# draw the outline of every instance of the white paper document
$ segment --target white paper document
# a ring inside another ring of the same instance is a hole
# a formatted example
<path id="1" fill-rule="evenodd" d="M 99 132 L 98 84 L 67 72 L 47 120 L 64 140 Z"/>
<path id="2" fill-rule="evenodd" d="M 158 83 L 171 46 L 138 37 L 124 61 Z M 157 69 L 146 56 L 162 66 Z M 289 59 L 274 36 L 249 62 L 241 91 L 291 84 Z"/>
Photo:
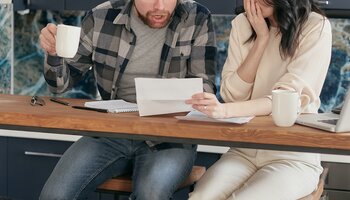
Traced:
<path id="1" fill-rule="evenodd" d="M 185 104 L 185 100 L 190 99 L 193 94 L 203 92 L 203 82 L 201 78 L 172 79 L 141 78 L 135 78 L 136 95 L 139 112 L 139 116 L 145 116 L 171 113 L 191 111 L 192 109 L 191 105 Z"/>
<path id="2" fill-rule="evenodd" d="M 255 117 L 253 116 L 243 117 L 239 117 L 227 118 L 223 119 L 211 118 L 206 115 L 205 114 L 198 111 L 192 111 L 185 116 L 175 116 L 175 118 L 182 120 L 200 121 L 211 122 L 232 123 L 239 124 L 243 124 L 248 122 Z"/>

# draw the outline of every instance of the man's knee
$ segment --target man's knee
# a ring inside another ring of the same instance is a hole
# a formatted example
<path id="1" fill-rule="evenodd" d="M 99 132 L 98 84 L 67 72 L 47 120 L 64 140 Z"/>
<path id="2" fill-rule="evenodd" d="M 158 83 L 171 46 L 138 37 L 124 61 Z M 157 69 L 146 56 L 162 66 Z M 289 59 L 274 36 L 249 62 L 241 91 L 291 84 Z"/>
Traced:
<path id="1" fill-rule="evenodd" d="M 72 200 L 75 198 L 73 197 L 67 193 L 61 192 L 53 192 L 47 193 L 49 192 L 42 191 L 40 195 L 39 200 L 66 200 L 70 199 L 68 200 Z"/>
<path id="2" fill-rule="evenodd" d="M 169 200 L 172 195 L 169 194 L 164 192 L 165 191 L 147 191 L 143 190 L 141 191 L 135 192 L 131 195 L 131 199 L 140 200 Z"/>
<path id="3" fill-rule="evenodd" d="M 161 190 L 163 189 L 157 188 L 146 187 L 142 187 L 136 190 L 135 190 L 131 196 L 131 199 L 134 200 L 167 200 L 171 198 L 172 194 L 172 192 Z"/>
<path id="4" fill-rule="evenodd" d="M 44 186 L 43 190 L 42 190 L 40 195 L 39 200 L 73 200 L 77 198 L 78 197 L 74 197 L 78 194 L 77 193 L 73 191 L 66 188 L 58 187 L 54 187 Z"/>

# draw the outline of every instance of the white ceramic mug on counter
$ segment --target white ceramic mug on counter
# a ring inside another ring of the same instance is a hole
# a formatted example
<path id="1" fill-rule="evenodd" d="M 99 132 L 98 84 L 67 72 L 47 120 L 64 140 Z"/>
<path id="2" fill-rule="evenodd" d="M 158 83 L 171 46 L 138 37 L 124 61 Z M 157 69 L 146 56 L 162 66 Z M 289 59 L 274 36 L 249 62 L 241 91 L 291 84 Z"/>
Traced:
<path id="1" fill-rule="evenodd" d="M 81 28 L 79 27 L 61 24 L 59 24 L 58 26 L 57 24 L 56 43 L 56 52 L 58 56 L 66 58 L 72 58 L 76 55 L 79 45 Z"/>
<path id="2" fill-rule="evenodd" d="M 294 125 L 299 113 L 300 101 L 298 92 L 294 91 L 285 90 L 281 90 L 277 89 L 279 90 L 273 90 L 272 93 L 272 117 L 274 122 L 277 126 L 284 127 L 289 127 L 293 125 Z"/>

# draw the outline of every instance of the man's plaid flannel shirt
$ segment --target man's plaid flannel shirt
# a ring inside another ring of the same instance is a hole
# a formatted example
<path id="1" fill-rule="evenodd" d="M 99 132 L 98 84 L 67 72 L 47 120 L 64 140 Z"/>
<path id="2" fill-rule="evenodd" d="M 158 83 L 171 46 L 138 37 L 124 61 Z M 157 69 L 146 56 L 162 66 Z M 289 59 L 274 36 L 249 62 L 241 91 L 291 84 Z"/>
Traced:
<path id="1" fill-rule="evenodd" d="M 133 0 L 112 0 L 101 4 L 96 7 L 86 15 L 82 23 L 82 29 L 80 43 L 78 51 L 76 55 L 73 59 L 62 59 L 58 57 L 47 56 L 44 69 L 44 76 L 48 84 L 51 91 L 55 93 L 61 93 L 72 87 L 89 69 L 93 70 L 97 82 L 98 90 L 103 100 L 116 99 L 116 92 L 120 79 L 127 65 L 136 43 L 136 37 L 130 27 L 130 14 L 133 4 Z M 217 50 L 216 45 L 215 34 L 210 13 L 206 8 L 196 2 L 184 0 L 179 1 L 167 30 L 166 39 L 160 57 L 161 60 L 158 75 L 159 78 L 189 78 L 198 77 L 203 78 L 204 90 L 208 92 L 215 92 L 215 79 L 216 57 Z"/>

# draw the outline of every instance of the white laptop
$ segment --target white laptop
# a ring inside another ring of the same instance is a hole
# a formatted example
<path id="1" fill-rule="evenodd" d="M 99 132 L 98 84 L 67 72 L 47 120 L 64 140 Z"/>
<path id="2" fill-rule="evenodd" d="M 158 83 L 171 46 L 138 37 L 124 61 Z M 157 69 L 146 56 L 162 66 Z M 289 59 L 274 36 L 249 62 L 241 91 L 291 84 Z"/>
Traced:
<path id="1" fill-rule="evenodd" d="M 296 121 L 298 124 L 320 129 L 332 132 L 350 132 L 350 91 L 349 91 L 343 104 L 340 114 L 330 113 L 308 114 L 304 114 L 300 115 Z"/>

